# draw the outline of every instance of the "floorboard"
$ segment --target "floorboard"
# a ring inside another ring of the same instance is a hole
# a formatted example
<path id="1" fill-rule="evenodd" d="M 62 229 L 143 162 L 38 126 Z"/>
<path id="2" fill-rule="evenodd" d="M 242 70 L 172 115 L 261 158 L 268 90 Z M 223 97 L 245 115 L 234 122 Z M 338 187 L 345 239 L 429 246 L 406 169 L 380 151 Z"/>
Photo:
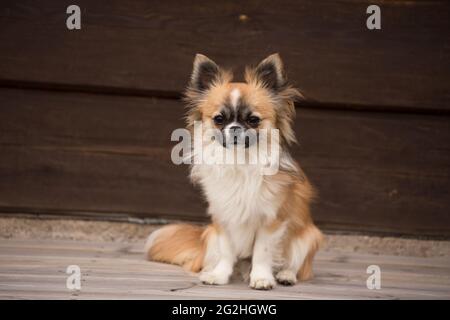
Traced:
<path id="1" fill-rule="evenodd" d="M 228 286 L 207 286 L 200 283 L 195 274 L 188 273 L 178 266 L 149 262 L 144 259 L 143 243 L 124 243 L 42 240 L 20 240 L 12 239 L 0 241 L 0 299 L 450 299 L 450 258 L 446 257 L 425 258 L 351 253 L 320 252 L 316 260 L 314 279 L 291 287 L 280 286 L 269 292 L 251 290 L 239 277 L 234 277 Z M 82 269 L 81 291 L 74 291 L 66 289 L 66 268 L 70 265 L 78 265 Z M 377 264 L 381 269 L 381 290 L 370 290 L 366 288 L 367 266 Z"/>

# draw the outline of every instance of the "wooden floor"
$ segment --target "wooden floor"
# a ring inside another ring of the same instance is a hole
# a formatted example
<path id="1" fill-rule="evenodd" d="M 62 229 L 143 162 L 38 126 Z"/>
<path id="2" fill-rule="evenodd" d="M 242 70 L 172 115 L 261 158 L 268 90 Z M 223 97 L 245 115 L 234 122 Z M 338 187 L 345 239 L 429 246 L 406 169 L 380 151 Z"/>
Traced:
<path id="1" fill-rule="evenodd" d="M 450 299 L 450 258 L 422 258 L 370 255 L 354 253 L 350 254 L 342 254 L 330 252 L 321 252 L 316 261 L 316 277 L 311 281 L 291 287 L 279 286 L 271 291 L 257 291 L 249 289 L 245 283 L 236 279 L 228 286 L 207 286 L 200 283 L 195 275 L 188 274 L 179 267 L 144 261 L 142 244 L 99 243 L 71 241 L 0 240 L 0 299 L 209 299 L 213 298 L 218 299 Z M 81 269 L 82 277 L 81 291 L 71 291 L 66 288 L 66 268 L 70 265 L 78 265 Z M 367 267 L 374 264 L 381 267 L 381 290 L 370 290 L 366 288 Z"/>

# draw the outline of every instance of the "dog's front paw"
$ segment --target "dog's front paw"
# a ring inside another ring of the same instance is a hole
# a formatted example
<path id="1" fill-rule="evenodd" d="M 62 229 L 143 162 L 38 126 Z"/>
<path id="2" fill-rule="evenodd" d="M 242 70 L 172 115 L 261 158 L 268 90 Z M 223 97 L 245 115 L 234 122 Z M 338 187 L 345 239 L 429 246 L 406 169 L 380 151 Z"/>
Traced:
<path id="1" fill-rule="evenodd" d="M 273 277 L 269 277 L 265 276 L 267 277 L 251 277 L 250 280 L 250 287 L 254 289 L 261 290 L 269 290 L 275 287 L 276 283 L 274 278 Z"/>
<path id="2" fill-rule="evenodd" d="M 211 272 L 204 272 L 200 274 L 199 278 L 202 283 L 212 285 L 224 285 L 228 283 L 229 278 L 230 277 L 221 273 Z"/>
<path id="3" fill-rule="evenodd" d="M 283 285 L 293 285 L 297 282 L 297 278 L 295 273 L 293 271 L 289 270 L 282 270 L 277 273 L 276 278 L 277 282 Z"/>

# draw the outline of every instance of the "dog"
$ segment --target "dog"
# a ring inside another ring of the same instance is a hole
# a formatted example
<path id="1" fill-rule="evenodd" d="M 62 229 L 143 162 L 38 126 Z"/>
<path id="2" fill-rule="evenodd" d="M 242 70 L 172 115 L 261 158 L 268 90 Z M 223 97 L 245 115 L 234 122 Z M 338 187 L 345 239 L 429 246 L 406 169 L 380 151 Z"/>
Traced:
<path id="1" fill-rule="evenodd" d="M 295 116 L 294 102 L 302 97 L 301 93 L 289 84 L 279 54 L 271 54 L 254 68 L 246 68 L 245 82 L 232 82 L 232 73 L 218 66 L 214 61 L 198 53 L 194 60 L 190 82 L 185 92 L 185 100 L 187 104 L 187 128 L 192 131 L 196 124 L 200 124 L 202 136 L 193 138 L 193 143 L 201 146 L 203 157 L 212 158 L 235 149 L 242 150 L 244 155 L 250 158 L 263 143 L 277 147 L 277 159 L 268 161 L 268 152 L 263 153 L 264 164 L 247 162 L 239 163 L 207 163 L 196 161 L 191 165 L 191 180 L 201 187 L 209 205 L 208 212 L 213 222 L 207 226 L 184 224 L 174 224 L 165 226 L 151 233 L 147 240 L 145 250 L 149 260 L 180 265 L 193 272 L 200 272 L 199 278 L 204 284 L 223 285 L 228 283 L 238 260 L 251 261 L 249 284 L 252 289 L 271 290 L 276 284 L 293 285 L 299 280 L 308 280 L 313 276 L 312 269 L 313 259 L 323 240 L 323 235 L 313 222 L 310 212 L 310 204 L 316 193 L 301 168 L 290 155 L 289 148 L 296 143 L 292 123 Z M 275 173 L 264 174 L 263 166 L 267 167 L 267 162 L 277 164 Z M 274 132 L 263 137 L 262 131 Z M 192 159 L 198 155 L 193 152 Z"/>

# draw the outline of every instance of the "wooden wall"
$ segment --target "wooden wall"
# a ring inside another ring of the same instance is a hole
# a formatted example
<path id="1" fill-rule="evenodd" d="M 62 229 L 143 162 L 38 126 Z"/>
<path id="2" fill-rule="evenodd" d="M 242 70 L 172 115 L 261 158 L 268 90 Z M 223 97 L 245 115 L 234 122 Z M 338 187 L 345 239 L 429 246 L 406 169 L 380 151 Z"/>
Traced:
<path id="1" fill-rule="evenodd" d="M 183 106 L 178 97 L 188 79 L 194 54 L 200 51 L 225 66 L 234 67 L 238 79 L 245 63 L 255 64 L 270 53 L 280 52 L 285 62 L 290 79 L 305 92 L 308 100 L 297 107 L 298 115 L 295 127 L 300 143 L 293 151 L 321 195 L 314 207 L 315 220 L 323 227 L 332 230 L 450 237 L 449 163 L 450 111 L 450 3 L 445 1 L 369 1 L 380 5 L 382 13 L 382 30 L 370 31 L 365 27 L 368 1 L 194 1 L 76 1 L 82 10 L 82 30 L 70 31 L 66 28 L 66 7 L 73 2 L 64 0 L 31 1 L 17 0 L 0 3 L 0 212 L 102 217 L 109 219 L 126 217 L 205 220 L 205 206 L 198 191 L 188 183 L 186 167 L 171 164 L 171 131 L 183 126 Z"/>

